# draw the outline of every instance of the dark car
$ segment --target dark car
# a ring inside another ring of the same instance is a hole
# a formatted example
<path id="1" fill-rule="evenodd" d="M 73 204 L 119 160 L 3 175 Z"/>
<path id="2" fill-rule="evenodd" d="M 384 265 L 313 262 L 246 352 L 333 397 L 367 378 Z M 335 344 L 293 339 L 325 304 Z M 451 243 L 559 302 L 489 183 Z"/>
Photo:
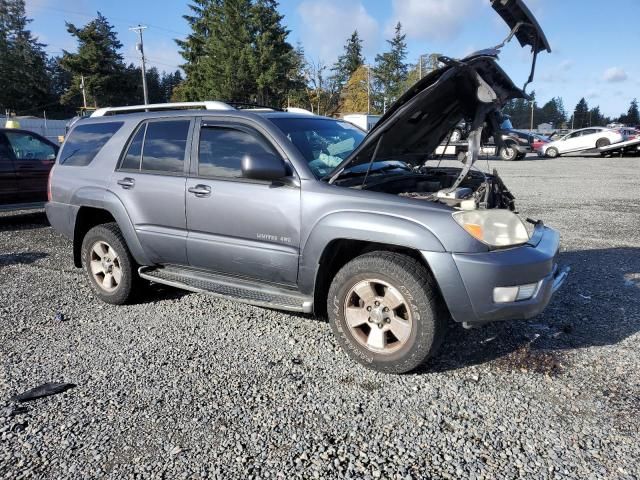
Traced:
<path id="1" fill-rule="evenodd" d="M 0 132 L 0 210 L 43 207 L 47 199 L 47 184 L 49 173 L 55 161 L 59 147 L 47 139 L 33 132 L 23 130 L 2 128 Z"/>

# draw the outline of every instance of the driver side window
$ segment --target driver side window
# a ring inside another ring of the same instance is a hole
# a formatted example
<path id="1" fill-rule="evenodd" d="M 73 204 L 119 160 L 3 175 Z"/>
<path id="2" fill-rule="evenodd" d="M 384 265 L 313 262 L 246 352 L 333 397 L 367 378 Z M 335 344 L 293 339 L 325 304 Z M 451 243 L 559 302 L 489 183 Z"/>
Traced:
<path id="1" fill-rule="evenodd" d="M 234 128 L 218 126 L 203 126 L 200 131 L 198 165 L 198 176 L 211 177 L 242 178 L 241 161 L 246 155 L 255 156 L 267 156 L 280 157 L 266 141 L 258 135 Z"/>
<path id="2" fill-rule="evenodd" d="M 56 156 L 56 152 L 54 147 L 27 133 L 19 132 L 5 132 L 7 138 L 10 146 L 17 160 L 54 160 Z"/>

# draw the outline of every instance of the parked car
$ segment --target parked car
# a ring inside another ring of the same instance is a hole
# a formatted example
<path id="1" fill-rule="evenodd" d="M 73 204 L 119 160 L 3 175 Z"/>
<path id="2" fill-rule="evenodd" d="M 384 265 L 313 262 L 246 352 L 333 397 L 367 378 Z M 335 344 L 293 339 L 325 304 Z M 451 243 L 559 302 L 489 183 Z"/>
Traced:
<path id="1" fill-rule="evenodd" d="M 526 157 L 527 154 L 534 152 L 534 137 L 531 133 L 511 129 L 506 130 L 501 130 L 502 147 L 498 148 L 498 155 L 504 160 L 509 161 L 520 160 Z"/>
<path id="2" fill-rule="evenodd" d="M 554 158 L 562 154 L 577 152 L 587 150 L 604 147 L 624 140 L 623 136 L 617 130 L 613 130 L 602 127 L 590 127 L 577 130 L 557 140 L 552 141 L 546 144 L 539 150 L 539 154 L 547 157 Z"/>
<path id="3" fill-rule="evenodd" d="M 542 148 L 545 145 L 551 141 L 549 138 L 542 135 L 532 133 L 533 138 L 532 143 L 532 147 L 535 152 L 539 152 Z"/>
<path id="4" fill-rule="evenodd" d="M 0 130 L 0 210 L 6 210 L 36 208 L 42 208 L 47 198 L 47 182 L 50 171 L 55 161 L 59 147 L 47 139 L 33 132 L 19 129 L 11 129 L 5 128 Z"/>
<path id="5" fill-rule="evenodd" d="M 619 133 L 623 136 L 624 140 L 632 140 L 639 137 L 640 135 L 640 130 L 636 128 L 630 127 L 624 127 L 618 129 Z"/>
<path id="6" fill-rule="evenodd" d="M 70 132 L 51 175 L 51 198 L 46 211 L 52 226 L 73 241 L 74 265 L 82 267 L 97 298 L 116 305 L 132 301 L 143 279 L 272 308 L 326 314 L 339 343 L 351 357 L 369 367 L 386 372 L 406 372 L 418 366 L 438 349 L 450 318 L 470 328 L 497 320 L 530 318 L 543 310 L 568 273 L 558 266 L 559 233 L 537 221 L 530 232 L 515 212 L 514 198 L 497 175 L 473 170 L 486 118 L 493 119 L 506 102 L 525 95 L 497 65 L 498 49 L 453 61 L 423 77 L 391 107 L 368 134 L 349 123 L 331 118 L 261 109 L 243 109 L 154 111 L 98 117 L 78 122 Z M 428 164 L 426 159 L 464 116 L 476 111 L 472 134 L 478 140 L 461 169 Z M 525 24 L 514 36 L 536 52 L 550 48 L 545 37 L 522 2 L 493 3 L 512 28 Z M 437 108 L 447 114 L 430 115 Z"/>

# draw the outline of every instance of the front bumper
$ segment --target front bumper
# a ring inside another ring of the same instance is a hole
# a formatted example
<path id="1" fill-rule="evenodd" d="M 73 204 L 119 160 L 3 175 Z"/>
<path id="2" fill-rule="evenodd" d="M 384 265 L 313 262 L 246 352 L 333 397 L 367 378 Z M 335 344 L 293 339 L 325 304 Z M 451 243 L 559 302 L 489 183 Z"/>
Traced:
<path id="1" fill-rule="evenodd" d="M 455 321 L 467 324 L 480 324 L 500 320 L 523 319 L 534 317 L 543 311 L 550 301 L 553 294 L 561 287 L 567 276 L 569 269 L 559 267 L 556 260 L 560 239 L 558 232 L 538 223 L 529 242 L 523 246 L 483 253 L 454 253 L 422 252 L 432 270 L 451 315 Z M 506 303 L 495 303 L 493 297 L 494 287 L 506 287 L 539 283 L 537 290 L 531 299 Z"/>

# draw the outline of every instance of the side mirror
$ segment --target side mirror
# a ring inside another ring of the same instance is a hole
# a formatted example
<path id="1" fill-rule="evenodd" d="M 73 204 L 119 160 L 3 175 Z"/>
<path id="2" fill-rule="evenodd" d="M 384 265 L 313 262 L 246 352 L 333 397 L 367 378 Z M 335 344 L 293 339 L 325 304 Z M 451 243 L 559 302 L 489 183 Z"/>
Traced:
<path id="1" fill-rule="evenodd" d="M 242 176 L 245 178 L 259 180 L 277 180 L 287 176 L 286 168 L 284 162 L 275 155 L 263 154 L 261 155 L 245 155 L 242 160 L 241 164 Z"/>

